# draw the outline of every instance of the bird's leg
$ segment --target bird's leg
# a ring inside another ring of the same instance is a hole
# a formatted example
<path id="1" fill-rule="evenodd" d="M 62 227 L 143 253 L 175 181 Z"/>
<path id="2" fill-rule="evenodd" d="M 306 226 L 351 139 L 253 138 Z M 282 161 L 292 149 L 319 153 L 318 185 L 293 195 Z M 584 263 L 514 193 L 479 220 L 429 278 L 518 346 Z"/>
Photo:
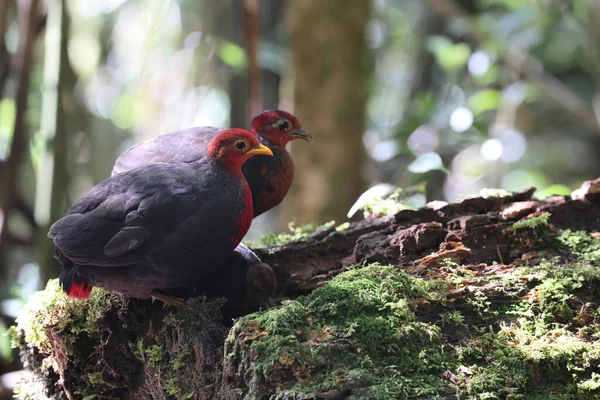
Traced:
<path id="1" fill-rule="evenodd" d="M 172 296 L 167 295 L 156 290 L 152 290 L 151 295 L 152 301 L 158 300 L 162 301 L 165 305 L 170 305 L 180 309 L 188 306 L 183 300 Z"/>

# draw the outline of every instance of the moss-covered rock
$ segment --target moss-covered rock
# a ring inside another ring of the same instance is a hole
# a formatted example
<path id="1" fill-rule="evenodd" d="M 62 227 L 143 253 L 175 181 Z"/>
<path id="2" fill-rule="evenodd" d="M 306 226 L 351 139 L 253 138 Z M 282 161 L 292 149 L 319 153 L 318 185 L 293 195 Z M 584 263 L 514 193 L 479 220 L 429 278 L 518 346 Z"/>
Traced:
<path id="1" fill-rule="evenodd" d="M 406 399 L 462 398 L 485 399 L 594 399 L 600 397 L 600 320 L 598 284 L 600 280 L 598 249 L 600 241 L 583 232 L 562 231 L 556 239 L 556 245 L 568 250 L 562 257 L 541 261 L 539 265 L 483 266 L 473 269 L 449 262 L 446 268 L 418 278 L 391 266 L 371 265 L 344 272 L 307 296 L 286 302 L 276 309 L 242 317 L 230 332 L 226 344 L 224 392 L 230 398 L 267 398 L 308 399 L 327 393 L 337 393 L 343 398 Z M 490 274 L 492 267 L 498 267 L 495 274 Z"/>
<path id="2" fill-rule="evenodd" d="M 95 288 L 90 298 L 83 301 L 71 300 L 62 293 L 57 280 L 50 280 L 46 289 L 35 294 L 17 319 L 17 326 L 12 328 L 13 346 L 19 347 L 28 365 L 42 381 L 45 395 L 54 399 L 111 399 L 116 398 L 151 399 L 186 399 L 190 398 L 213 399 L 221 378 L 214 366 L 222 363 L 222 345 L 228 330 L 219 322 L 218 310 L 221 302 L 210 304 L 199 303 L 175 314 L 161 308 L 160 303 L 130 299 Z M 36 383 L 19 389 L 19 398 L 35 400 L 39 399 L 39 378 Z"/>
<path id="3" fill-rule="evenodd" d="M 242 364 L 249 373 L 245 377 L 246 388 L 240 387 L 234 394 L 248 398 L 259 398 L 275 392 L 309 396 L 321 391 L 358 389 L 357 393 L 370 393 L 378 398 L 393 398 L 402 393 L 419 393 L 423 395 L 438 393 L 446 384 L 438 375 L 449 367 L 440 342 L 440 326 L 419 321 L 414 314 L 417 304 L 424 301 L 443 302 L 444 282 L 436 280 L 430 281 L 414 278 L 392 267 L 373 265 L 344 272 L 308 296 L 286 302 L 276 309 L 242 318 L 231 331 L 226 344 L 226 374 L 234 374 Z"/>
<path id="4" fill-rule="evenodd" d="M 221 324 L 218 310 L 221 303 L 198 302 L 183 311 L 163 310 L 160 303 L 128 299 L 96 289 L 88 300 L 79 303 L 64 297 L 56 281 L 31 298 L 13 330 L 14 341 L 35 373 L 33 382 L 21 388 L 20 397 L 30 399 L 114 399 L 554 399 L 600 399 L 600 236 L 600 206 L 586 197 L 574 200 L 565 197 L 533 202 L 533 190 L 511 195 L 468 199 L 458 204 L 442 205 L 365 220 L 335 228 L 333 224 L 293 228 L 290 235 L 268 240 L 269 248 L 258 252 L 276 271 L 283 300 L 280 306 L 240 318 L 230 331 Z"/>

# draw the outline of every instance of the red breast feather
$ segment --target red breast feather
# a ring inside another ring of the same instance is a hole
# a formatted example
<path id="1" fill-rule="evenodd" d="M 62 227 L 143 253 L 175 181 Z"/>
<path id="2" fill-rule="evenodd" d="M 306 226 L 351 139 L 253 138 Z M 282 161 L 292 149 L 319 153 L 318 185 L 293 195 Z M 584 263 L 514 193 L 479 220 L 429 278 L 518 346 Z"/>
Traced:
<path id="1" fill-rule="evenodd" d="M 252 198 L 254 209 L 254 217 L 263 213 L 278 205 L 285 197 L 294 179 L 295 167 L 291 156 L 287 150 L 273 144 L 267 140 L 261 137 L 259 140 L 273 151 L 273 156 L 257 156 L 250 159 L 243 165 L 242 170 L 252 193 Z"/>

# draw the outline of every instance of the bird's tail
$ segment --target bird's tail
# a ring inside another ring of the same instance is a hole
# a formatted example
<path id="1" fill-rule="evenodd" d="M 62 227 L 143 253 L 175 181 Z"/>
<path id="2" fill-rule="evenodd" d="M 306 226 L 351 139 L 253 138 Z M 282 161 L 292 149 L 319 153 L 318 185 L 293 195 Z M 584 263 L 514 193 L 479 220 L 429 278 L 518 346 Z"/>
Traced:
<path id="1" fill-rule="evenodd" d="M 59 282 L 62 287 L 64 292 L 71 298 L 82 300 L 89 297 L 92 289 L 92 286 L 84 279 L 77 274 L 75 266 L 72 261 L 67 258 L 56 248 L 54 252 L 54 257 L 61 263 L 62 267 L 59 277 Z"/>

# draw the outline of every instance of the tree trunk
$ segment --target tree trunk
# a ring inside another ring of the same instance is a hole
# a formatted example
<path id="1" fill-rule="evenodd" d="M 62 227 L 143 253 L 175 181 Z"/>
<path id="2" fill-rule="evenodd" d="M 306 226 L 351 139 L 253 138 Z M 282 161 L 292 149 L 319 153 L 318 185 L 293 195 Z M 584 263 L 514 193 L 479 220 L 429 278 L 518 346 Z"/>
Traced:
<path id="1" fill-rule="evenodd" d="M 600 294 L 597 289 L 600 278 L 600 179 L 587 183 L 570 197 L 558 196 L 543 201 L 533 200 L 533 190 L 499 197 L 472 198 L 457 204 L 436 204 L 424 209 L 368 218 L 344 228 L 325 227 L 296 242 L 257 251 L 277 272 L 280 306 L 240 318 L 229 331 L 219 320 L 219 301 L 200 302 L 179 312 L 164 310 L 155 302 L 128 299 L 95 289 L 90 299 L 82 303 L 64 297 L 55 279 L 29 303 L 12 335 L 35 374 L 35 380 L 20 388 L 34 398 L 72 399 L 95 398 L 146 399 L 411 399 L 484 397 L 503 398 L 518 397 L 592 399 L 600 394 L 596 376 L 600 371 Z M 568 391 L 573 397 L 559 397 Z"/>
<path id="2" fill-rule="evenodd" d="M 12 67 L 18 78 L 17 83 L 17 92 L 15 97 L 16 111 L 14 128 L 8 157 L 0 165 L 0 278 L 6 270 L 4 266 L 6 249 L 5 245 L 8 234 L 8 221 L 10 214 L 15 208 L 15 204 L 19 198 L 16 184 L 20 175 L 23 159 L 26 154 L 29 134 L 26 118 L 28 103 L 31 69 L 33 61 L 33 52 L 34 44 L 40 23 L 39 7 L 40 3 L 38 0 L 20 0 L 17 6 L 17 18 L 19 37 L 17 53 L 14 57 Z"/>
<path id="3" fill-rule="evenodd" d="M 58 276 L 58 265 L 53 261 L 52 256 L 54 247 L 52 243 L 45 238 L 51 223 L 59 219 L 66 211 L 67 200 L 66 195 L 68 188 L 68 151 L 66 121 L 64 109 L 64 87 L 68 61 L 67 48 L 68 17 L 66 12 L 64 0 L 54 0 L 48 2 L 48 10 L 45 45 L 44 88 L 42 103 L 42 109 L 41 130 L 43 134 L 46 148 L 39 167 L 36 188 L 35 218 L 43 238 L 38 246 L 39 252 L 39 263 L 46 278 Z"/>
<path id="4" fill-rule="evenodd" d="M 351 6 L 344 0 L 289 1 L 287 12 L 291 34 L 292 64 L 292 79 L 294 87 L 294 114 L 299 118 L 303 125 L 316 138 L 313 146 L 302 143 L 292 147 L 296 169 L 295 181 L 283 205 L 281 216 L 283 221 L 295 220 L 299 224 L 314 222 L 321 223 L 331 220 L 343 221 L 346 213 L 366 187 L 363 175 L 366 159 L 362 138 L 365 127 L 365 112 L 370 76 L 370 56 L 365 41 L 365 28 L 370 16 L 370 1 L 354 1 Z"/>

